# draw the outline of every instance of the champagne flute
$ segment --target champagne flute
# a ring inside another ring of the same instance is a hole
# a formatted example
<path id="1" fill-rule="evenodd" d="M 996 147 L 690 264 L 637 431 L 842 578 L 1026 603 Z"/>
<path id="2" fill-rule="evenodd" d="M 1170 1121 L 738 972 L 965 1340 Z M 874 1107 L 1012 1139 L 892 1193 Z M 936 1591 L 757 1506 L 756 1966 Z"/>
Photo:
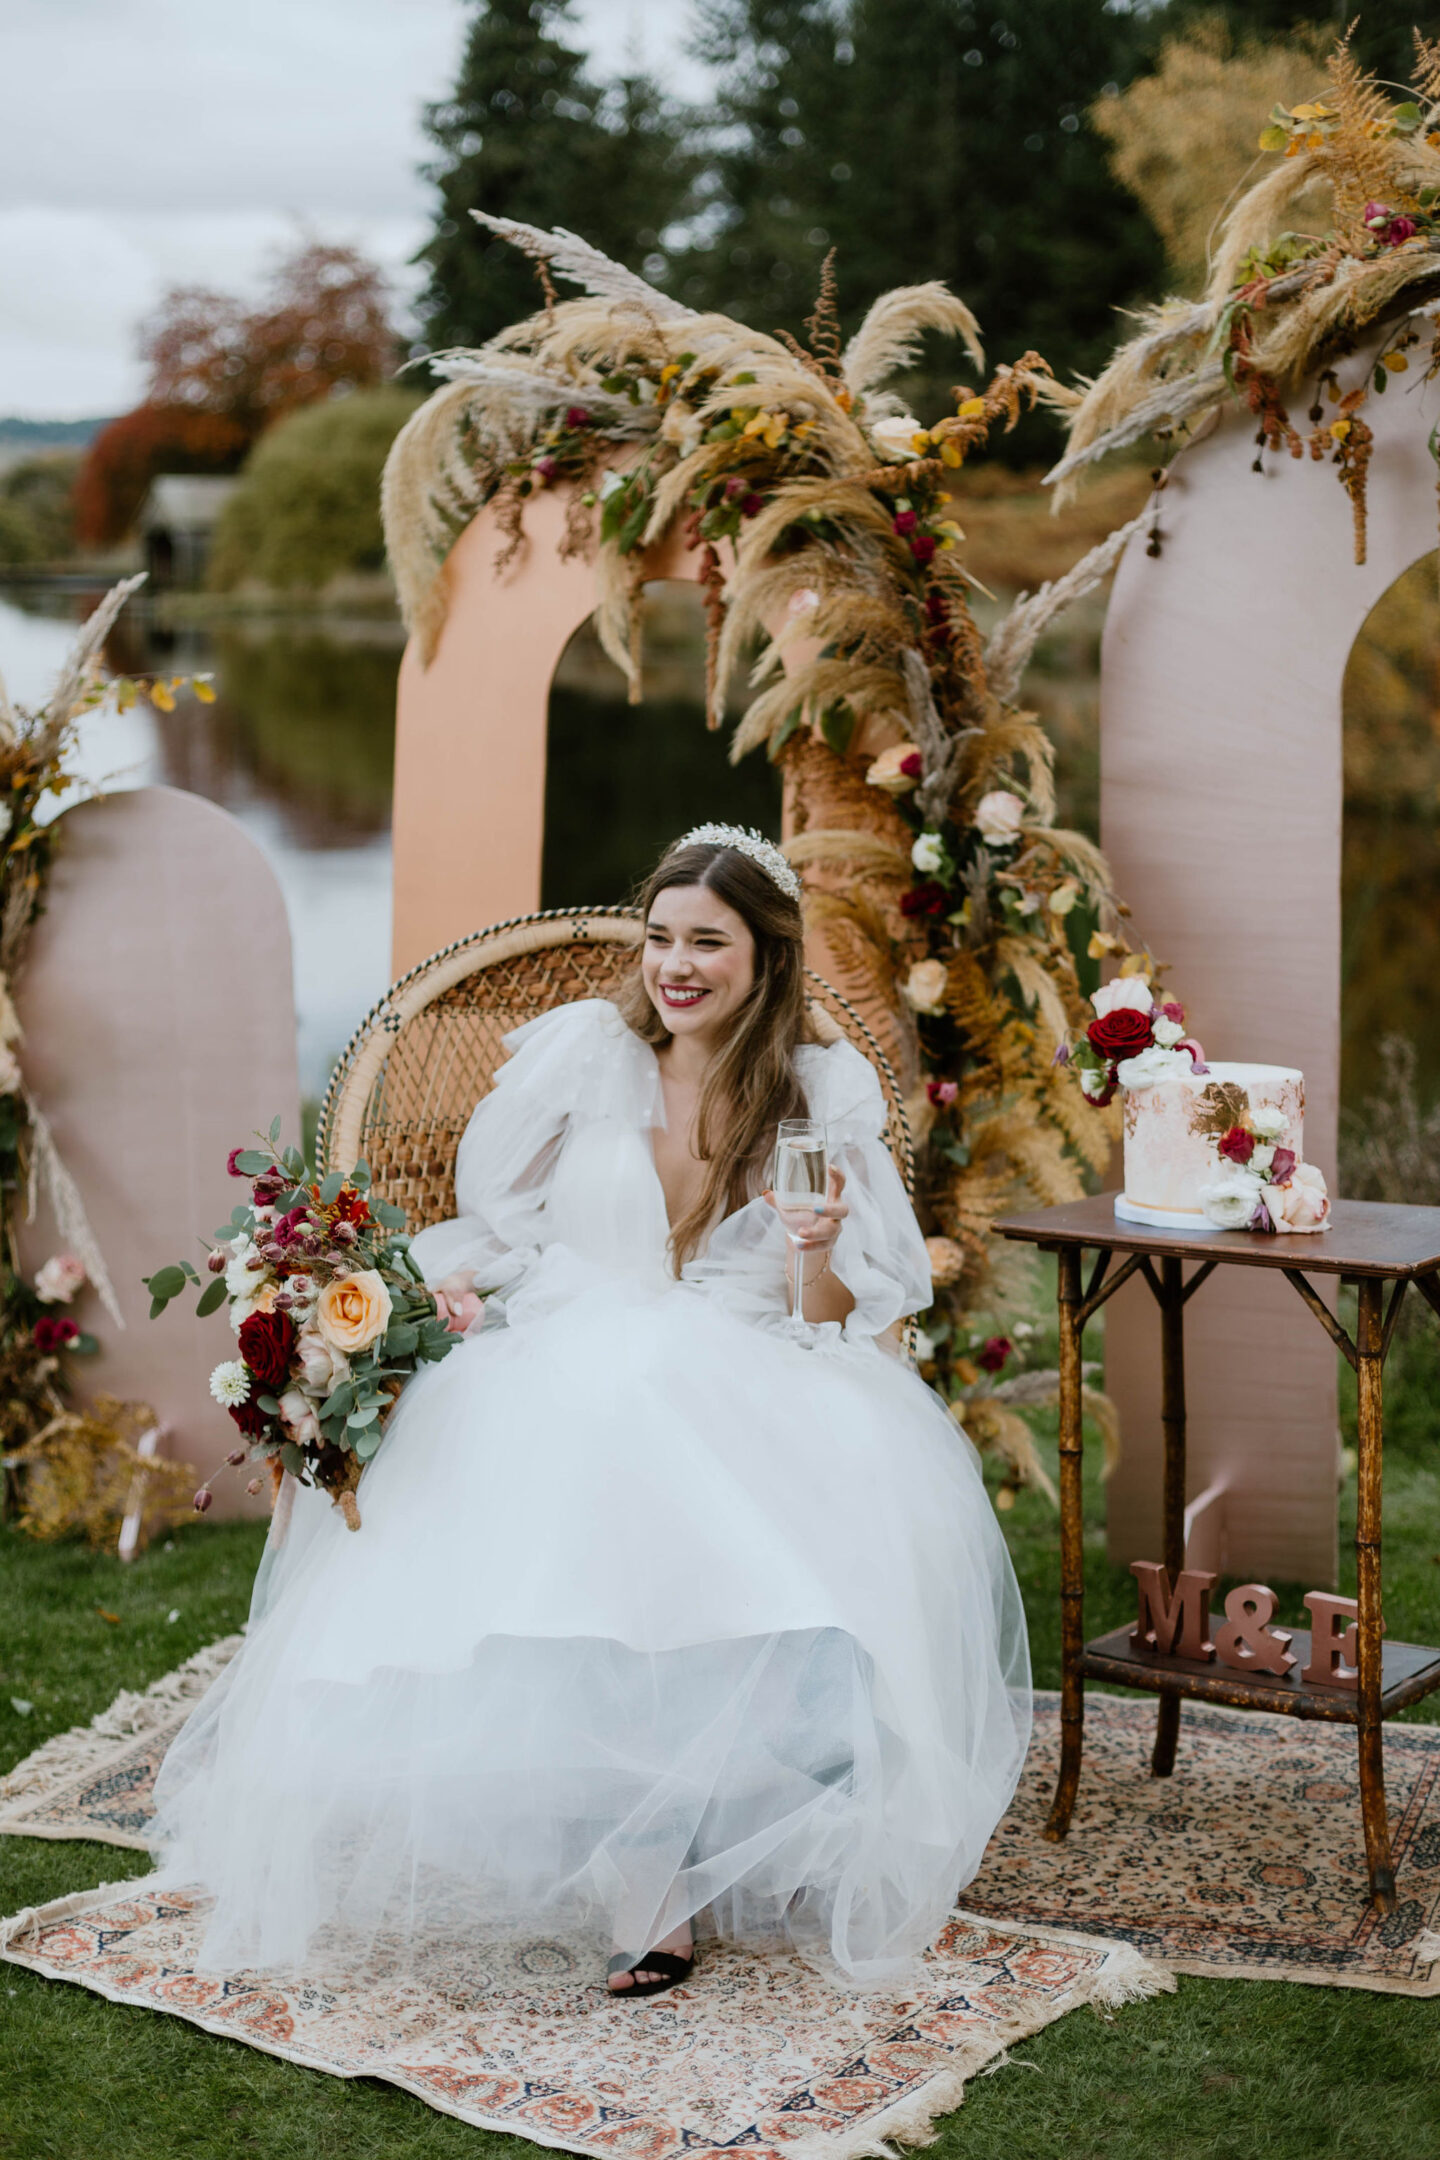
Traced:
<path id="1" fill-rule="evenodd" d="M 791 1320 L 803 1324 L 803 1253 L 799 1243 L 802 1219 L 811 1216 L 828 1195 L 828 1149 L 824 1124 L 808 1119 L 787 1119 L 778 1124 L 772 1185 L 775 1204 L 794 1255 Z"/>

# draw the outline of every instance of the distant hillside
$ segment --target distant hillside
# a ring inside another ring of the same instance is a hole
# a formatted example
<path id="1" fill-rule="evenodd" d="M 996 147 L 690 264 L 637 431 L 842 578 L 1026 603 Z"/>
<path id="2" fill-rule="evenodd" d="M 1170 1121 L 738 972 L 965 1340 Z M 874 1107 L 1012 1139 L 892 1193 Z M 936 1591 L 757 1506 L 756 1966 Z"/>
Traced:
<path id="1" fill-rule="evenodd" d="M 0 417 L 0 444 L 9 450 L 25 453 L 53 448 L 84 448 L 108 422 L 109 416 L 95 418 L 68 420 L 37 420 L 15 417 Z"/>

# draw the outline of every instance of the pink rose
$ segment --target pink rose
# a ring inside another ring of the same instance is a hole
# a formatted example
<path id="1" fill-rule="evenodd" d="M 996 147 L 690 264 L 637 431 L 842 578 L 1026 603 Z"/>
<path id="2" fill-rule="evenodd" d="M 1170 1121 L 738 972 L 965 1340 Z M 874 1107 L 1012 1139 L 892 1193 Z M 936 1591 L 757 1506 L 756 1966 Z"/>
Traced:
<path id="1" fill-rule="evenodd" d="M 312 1327 L 303 1329 L 297 1339 L 293 1355 L 294 1365 L 304 1386 L 318 1395 L 325 1395 L 349 1374 L 348 1360 L 328 1343 L 318 1330 Z"/>
<path id="2" fill-rule="evenodd" d="M 61 1252 L 51 1257 L 40 1269 L 35 1279 L 35 1292 L 41 1303 L 69 1304 L 87 1278 L 85 1267 L 75 1256 L 67 1252 Z"/>
<path id="3" fill-rule="evenodd" d="M 281 1422 L 292 1440 L 300 1445 L 317 1444 L 321 1437 L 319 1422 L 313 1405 L 304 1393 L 297 1389 L 289 1389 L 279 1397 L 279 1413 Z"/>
<path id="4" fill-rule="evenodd" d="M 1315 1233 L 1325 1228 L 1330 1210 L 1330 1203 L 1323 1173 L 1313 1165 L 1299 1163 L 1294 1169 L 1288 1182 L 1282 1185 L 1271 1183 L 1264 1187 L 1264 1203 L 1277 1233 Z"/>

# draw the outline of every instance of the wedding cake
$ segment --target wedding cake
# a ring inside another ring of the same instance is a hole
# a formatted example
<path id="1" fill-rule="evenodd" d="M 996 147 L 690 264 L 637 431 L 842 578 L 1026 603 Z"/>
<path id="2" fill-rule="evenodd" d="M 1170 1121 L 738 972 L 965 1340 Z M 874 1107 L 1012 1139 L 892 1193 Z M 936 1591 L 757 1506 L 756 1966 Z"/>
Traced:
<path id="1" fill-rule="evenodd" d="M 1088 1100 L 1100 1106 L 1122 1093 L 1125 1185 L 1114 1201 L 1116 1217 L 1156 1228 L 1308 1233 L 1325 1228 L 1330 1205 L 1322 1172 L 1303 1161 L 1304 1080 L 1295 1068 L 1245 1062 L 1207 1063 L 1201 1045 L 1185 1032 L 1184 1010 L 1176 1001 L 1157 1004 L 1149 984 L 1131 976 L 1105 985 L 1091 999 L 1096 1013 L 1081 1044 L 1069 1052 Z"/>

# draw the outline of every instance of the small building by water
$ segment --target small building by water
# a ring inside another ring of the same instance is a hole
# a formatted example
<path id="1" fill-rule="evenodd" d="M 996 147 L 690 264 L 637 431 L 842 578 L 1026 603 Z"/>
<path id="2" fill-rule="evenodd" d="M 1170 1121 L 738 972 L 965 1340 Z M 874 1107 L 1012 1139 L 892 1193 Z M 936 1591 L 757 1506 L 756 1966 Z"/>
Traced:
<path id="1" fill-rule="evenodd" d="M 193 588 L 203 585 L 214 528 L 223 507 L 237 484 L 235 477 L 176 474 L 160 474 L 152 482 L 138 519 L 146 567 L 152 588 L 169 587 Z"/>

